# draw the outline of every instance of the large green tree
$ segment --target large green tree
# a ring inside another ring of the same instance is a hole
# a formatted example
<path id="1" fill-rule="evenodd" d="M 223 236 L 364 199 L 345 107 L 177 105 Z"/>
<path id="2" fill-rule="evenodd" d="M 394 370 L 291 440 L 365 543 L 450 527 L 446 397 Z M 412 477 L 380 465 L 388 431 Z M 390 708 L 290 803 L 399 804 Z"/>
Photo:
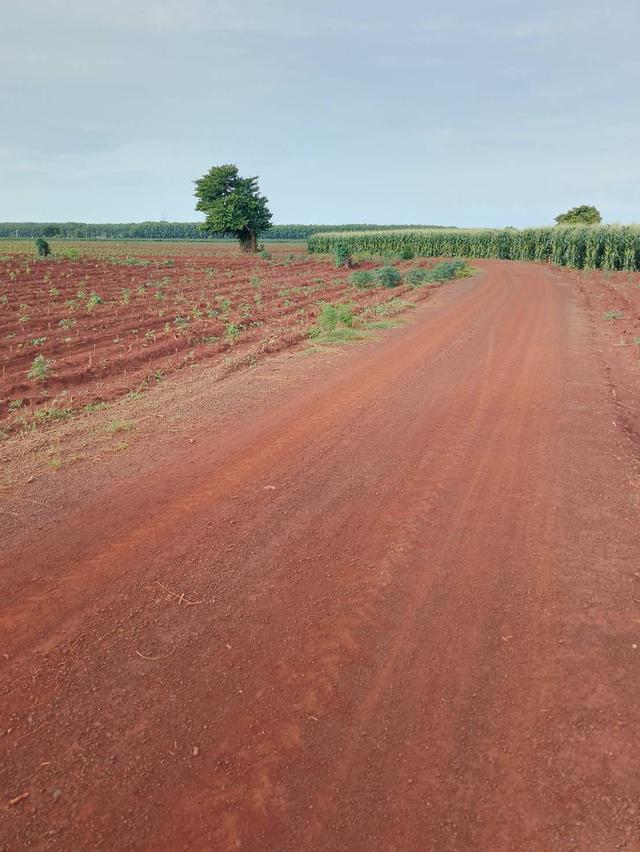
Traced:
<path id="1" fill-rule="evenodd" d="M 196 209 L 206 214 L 206 220 L 202 227 L 208 231 L 236 237 L 244 251 L 253 252 L 257 251 L 257 237 L 271 226 L 271 214 L 267 206 L 268 199 L 260 194 L 257 177 L 244 178 L 239 176 L 237 167 L 231 163 L 213 167 L 204 175 L 195 181 Z"/>
<path id="2" fill-rule="evenodd" d="M 565 224 L 597 224 L 601 222 L 602 218 L 600 213 L 594 206 L 588 205 L 582 205 L 571 209 L 555 217 L 555 220 L 558 225 Z"/>

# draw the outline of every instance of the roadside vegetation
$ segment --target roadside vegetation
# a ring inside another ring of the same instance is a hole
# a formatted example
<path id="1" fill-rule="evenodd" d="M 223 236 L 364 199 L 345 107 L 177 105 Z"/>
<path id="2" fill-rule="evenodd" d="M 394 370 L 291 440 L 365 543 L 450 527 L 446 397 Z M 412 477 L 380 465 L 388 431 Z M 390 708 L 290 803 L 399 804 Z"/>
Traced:
<path id="1" fill-rule="evenodd" d="M 350 276 L 351 283 L 358 288 L 369 289 L 379 287 L 393 288 L 405 284 L 413 288 L 468 276 L 473 273 L 465 260 L 456 259 L 449 261 L 443 261 L 432 267 L 427 267 L 416 265 L 412 267 L 403 274 L 398 268 L 388 263 L 384 266 L 372 269 L 357 269 Z"/>
<path id="2" fill-rule="evenodd" d="M 309 336 L 314 343 L 326 345 L 347 343 L 367 338 L 367 331 L 390 327 L 397 324 L 397 315 L 416 305 L 404 299 L 393 296 L 393 298 L 369 305 L 361 309 L 354 303 L 321 304 L 316 322 L 309 331 Z M 350 281 L 354 289 L 383 290 L 404 284 L 412 290 L 427 284 L 439 284 L 457 278 L 470 276 L 472 272 L 464 260 L 442 261 L 433 267 L 413 266 L 403 275 L 400 269 L 390 264 L 372 270 L 358 269 L 351 274 Z"/>

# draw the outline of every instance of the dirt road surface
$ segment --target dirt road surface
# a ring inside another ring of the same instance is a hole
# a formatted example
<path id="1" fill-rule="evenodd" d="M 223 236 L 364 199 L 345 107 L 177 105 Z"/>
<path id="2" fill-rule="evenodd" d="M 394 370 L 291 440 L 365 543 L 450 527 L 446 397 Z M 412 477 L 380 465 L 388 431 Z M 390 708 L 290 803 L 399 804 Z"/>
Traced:
<path id="1" fill-rule="evenodd" d="M 640 717 L 640 558 L 637 443 L 630 421 L 616 399 L 595 331 L 569 279 L 553 268 L 486 261 L 478 277 L 442 288 L 402 327 L 386 331 L 378 340 L 321 355 L 297 354 L 237 378 L 224 412 L 215 417 L 193 410 L 186 433 L 148 442 L 101 469 L 80 465 L 49 475 L 50 483 L 3 502 L 0 734 L 0 849 L 117 850 L 588 850 L 640 849 L 639 773 Z"/>

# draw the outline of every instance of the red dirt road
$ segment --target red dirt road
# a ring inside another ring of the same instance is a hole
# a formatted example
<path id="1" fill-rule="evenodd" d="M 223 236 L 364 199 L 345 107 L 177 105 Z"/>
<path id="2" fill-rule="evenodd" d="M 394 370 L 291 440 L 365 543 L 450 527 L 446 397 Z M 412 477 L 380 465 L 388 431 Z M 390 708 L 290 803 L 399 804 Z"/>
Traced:
<path id="1" fill-rule="evenodd" d="M 381 340 L 344 350 L 323 365 L 298 355 L 296 379 L 283 378 L 271 396 L 237 404 L 241 415 L 210 423 L 202 416 L 195 445 L 122 458 L 119 477 L 73 468 L 59 479 L 47 513 L 25 508 L 23 530 L 8 526 L 2 572 L 2 691 L 0 695 L 0 849 L 343 850 L 640 850 L 638 789 L 640 730 L 640 554 L 637 446 L 631 423 L 612 397 L 611 380 L 589 321 L 567 276 L 550 268 L 487 261 L 479 278 L 450 284 L 417 311 L 411 324 L 385 333 Z M 81 484 L 88 475 L 101 487 L 90 493 Z"/>

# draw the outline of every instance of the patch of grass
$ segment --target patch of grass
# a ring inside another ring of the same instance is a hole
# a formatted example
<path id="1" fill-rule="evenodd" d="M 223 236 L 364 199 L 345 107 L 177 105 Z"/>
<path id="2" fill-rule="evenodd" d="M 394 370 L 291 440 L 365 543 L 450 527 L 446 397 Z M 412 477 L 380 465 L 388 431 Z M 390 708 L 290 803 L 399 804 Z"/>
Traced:
<path id="1" fill-rule="evenodd" d="M 86 404 L 83 409 L 84 412 L 91 413 L 102 410 L 108 407 L 108 403 L 104 401 L 96 401 L 98 402 L 90 403 Z"/>
<path id="2" fill-rule="evenodd" d="M 616 310 L 604 311 L 603 318 L 608 321 L 613 321 L 626 318 L 624 312 Z"/>
<path id="3" fill-rule="evenodd" d="M 366 309 L 363 313 L 364 316 L 370 315 L 386 317 L 394 316 L 402 312 L 407 309 L 415 308 L 415 304 L 399 298 L 395 297 L 390 300 L 373 305 Z"/>
<path id="4" fill-rule="evenodd" d="M 364 330 L 345 327 L 340 327 L 312 335 L 313 342 L 319 345 L 342 345 L 364 339 L 368 336 Z"/>
<path id="5" fill-rule="evenodd" d="M 397 319 L 382 319 L 384 320 L 370 321 L 365 322 L 364 327 L 368 330 L 382 330 L 396 327 L 402 324 L 404 321 Z"/>
<path id="6" fill-rule="evenodd" d="M 118 259 L 113 262 L 119 265 L 134 266 L 148 267 L 152 261 L 132 256 L 128 256 L 123 259 Z"/>
<path id="7" fill-rule="evenodd" d="M 354 286 L 361 288 L 367 288 L 375 286 L 376 282 L 375 277 L 373 272 L 369 270 L 355 270 L 350 277 L 350 283 Z"/>
<path id="8" fill-rule="evenodd" d="M 323 303 L 320 307 L 316 327 L 323 331 L 332 330 L 339 326 L 348 327 L 353 327 L 353 305 L 342 303 Z"/>
<path id="9" fill-rule="evenodd" d="M 136 425 L 134 421 L 128 420 L 112 419 L 104 424 L 101 430 L 108 434 L 115 434 L 132 431 Z"/>
<path id="10" fill-rule="evenodd" d="M 34 424 L 60 421 L 68 420 L 73 414 L 73 410 L 69 408 L 60 408 L 53 406 L 41 408 L 35 411 L 33 415 Z"/>
<path id="11" fill-rule="evenodd" d="M 316 343 L 323 345 L 343 344 L 367 337 L 364 332 L 354 327 L 353 305 L 339 303 L 331 304 L 325 303 L 320 306 L 320 310 L 315 324 L 309 331 L 310 338 Z"/>

